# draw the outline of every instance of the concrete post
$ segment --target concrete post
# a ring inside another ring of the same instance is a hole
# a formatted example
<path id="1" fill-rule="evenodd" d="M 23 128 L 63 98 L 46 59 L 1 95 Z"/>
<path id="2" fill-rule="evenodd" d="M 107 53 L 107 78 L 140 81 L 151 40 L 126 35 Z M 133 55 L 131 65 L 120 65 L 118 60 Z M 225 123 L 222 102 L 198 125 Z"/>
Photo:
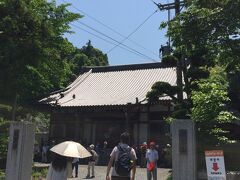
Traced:
<path id="1" fill-rule="evenodd" d="M 35 129 L 34 125 L 30 123 L 18 122 L 12 122 L 10 126 L 10 132 L 8 148 L 7 160 L 6 173 L 6 180 L 30 180 L 31 178 L 32 167 L 33 159 L 33 153 L 35 134 Z"/>
<path id="2" fill-rule="evenodd" d="M 174 120 L 172 124 L 172 158 L 173 176 L 173 180 L 196 180 L 197 169 L 196 168 L 196 146 L 195 133 L 194 122 L 191 120 Z"/>

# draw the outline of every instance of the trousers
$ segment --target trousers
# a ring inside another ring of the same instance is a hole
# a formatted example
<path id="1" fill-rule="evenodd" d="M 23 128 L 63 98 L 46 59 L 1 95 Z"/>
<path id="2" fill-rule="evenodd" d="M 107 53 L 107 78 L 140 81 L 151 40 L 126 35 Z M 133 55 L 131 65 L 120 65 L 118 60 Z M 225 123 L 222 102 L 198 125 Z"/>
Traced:
<path id="1" fill-rule="evenodd" d="M 88 174 L 86 175 L 90 176 L 90 170 L 92 167 L 92 176 L 95 176 L 94 168 L 95 166 L 95 162 L 94 161 L 90 161 L 89 163 L 88 161 Z"/>
<path id="2" fill-rule="evenodd" d="M 78 162 L 74 162 L 76 163 L 72 163 L 72 169 L 73 171 L 75 167 L 75 177 L 78 177 Z"/>
<path id="3" fill-rule="evenodd" d="M 151 171 L 147 170 L 147 180 L 157 180 L 157 168 L 154 168 L 153 171 Z"/>

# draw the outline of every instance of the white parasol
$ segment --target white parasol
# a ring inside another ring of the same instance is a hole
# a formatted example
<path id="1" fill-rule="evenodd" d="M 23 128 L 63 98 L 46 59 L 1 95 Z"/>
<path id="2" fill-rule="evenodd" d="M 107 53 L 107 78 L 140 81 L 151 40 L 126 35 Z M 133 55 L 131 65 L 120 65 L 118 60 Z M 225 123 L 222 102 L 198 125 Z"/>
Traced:
<path id="1" fill-rule="evenodd" d="M 53 152 L 54 152 L 60 155 L 68 157 L 83 158 L 84 158 L 92 156 L 89 152 L 89 151 L 84 148 L 81 144 L 73 141 L 66 141 L 56 145 L 49 150 Z"/>

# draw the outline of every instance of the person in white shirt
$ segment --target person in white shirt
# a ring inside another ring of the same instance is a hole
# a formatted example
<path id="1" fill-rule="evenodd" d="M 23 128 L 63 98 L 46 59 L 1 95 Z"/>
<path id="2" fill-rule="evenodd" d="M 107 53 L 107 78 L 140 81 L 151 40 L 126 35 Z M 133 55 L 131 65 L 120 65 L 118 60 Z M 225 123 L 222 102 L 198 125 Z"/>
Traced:
<path id="1" fill-rule="evenodd" d="M 156 143 L 152 142 L 150 144 L 150 149 L 148 149 L 146 153 L 147 165 L 147 180 L 152 180 L 153 177 L 153 180 L 157 180 L 157 163 L 159 156 L 158 158 L 158 153 L 155 148 L 155 144 Z"/>
<path id="2" fill-rule="evenodd" d="M 110 156 L 110 159 L 108 164 L 106 176 L 106 180 L 133 180 L 135 179 L 136 167 L 136 159 L 137 159 L 136 155 L 135 150 L 128 145 L 130 140 L 130 136 L 129 133 L 125 132 L 121 134 L 120 139 L 120 143 L 115 147 L 114 148 Z M 130 167 L 125 170 L 125 168 L 121 167 L 117 162 L 121 161 L 121 162 L 124 160 L 124 164 Z M 110 177 L 110 170 L 113 164 L 114 164 L 112 171 L 111 178 Z M 120 160 L 122 156 L 124 158 L 121 160 Z M 122 171 L 118 170 L 120 169 L 124 170 Z"/>

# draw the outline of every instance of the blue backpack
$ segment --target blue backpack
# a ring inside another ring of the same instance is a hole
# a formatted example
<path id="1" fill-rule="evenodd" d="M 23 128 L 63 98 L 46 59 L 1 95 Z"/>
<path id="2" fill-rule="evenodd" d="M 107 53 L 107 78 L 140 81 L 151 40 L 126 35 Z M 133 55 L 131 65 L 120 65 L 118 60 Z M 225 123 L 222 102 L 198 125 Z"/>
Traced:
<path id="1" fill-rule="evenodd" d="M 115 167 L 116 173 L 120 176 L 129 176 L 130 174 L 130 172 L 133 166 L 133 162 L 131 156 L 131 152 L 132 148 L 130 147 L 125 148 L 120 145 L 117 146 L 117 147 L 119 151 L 118 157 L 115 161 Z"/>

